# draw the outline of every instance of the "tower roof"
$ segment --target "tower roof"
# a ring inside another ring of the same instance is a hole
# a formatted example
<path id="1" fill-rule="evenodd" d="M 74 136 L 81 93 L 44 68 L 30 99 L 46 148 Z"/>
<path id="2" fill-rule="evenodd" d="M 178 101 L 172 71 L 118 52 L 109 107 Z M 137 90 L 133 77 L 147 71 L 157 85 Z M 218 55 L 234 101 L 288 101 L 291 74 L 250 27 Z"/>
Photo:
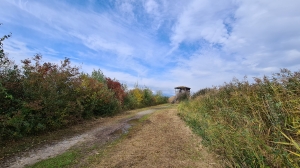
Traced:
<path id="1" fill-rule="evenodd" d="M 177 86 L 179 87 L 175 87 L 175 89 L 186 89 L 190 90 L 191 88 L 184 86 Z"/>

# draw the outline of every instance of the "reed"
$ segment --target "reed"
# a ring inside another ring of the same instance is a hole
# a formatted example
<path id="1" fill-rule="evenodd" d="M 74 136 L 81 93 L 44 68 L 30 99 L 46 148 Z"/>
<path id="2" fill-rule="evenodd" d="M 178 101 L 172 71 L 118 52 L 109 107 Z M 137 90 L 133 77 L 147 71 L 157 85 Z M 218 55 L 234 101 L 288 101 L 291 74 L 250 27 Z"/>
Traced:
<path id="1" fill-rule="evenodd" d="M 262 78 L 255 78 L 255 82 L 249 83 L 246 78 L 242 81 L 235 79 L 221 86 L 198 91 L 198 95 L 188 102 L 183 102 L 178 106 L 180 115 L 196 133 L 203 137 L 203 143 L 222 156 L 226 159 L 229 167 L 300 167 L 300 72 L 292 72 L 286 69 L 282 69 L 280 73 L 276 73 L 270 77 L 265 76 Z"/>

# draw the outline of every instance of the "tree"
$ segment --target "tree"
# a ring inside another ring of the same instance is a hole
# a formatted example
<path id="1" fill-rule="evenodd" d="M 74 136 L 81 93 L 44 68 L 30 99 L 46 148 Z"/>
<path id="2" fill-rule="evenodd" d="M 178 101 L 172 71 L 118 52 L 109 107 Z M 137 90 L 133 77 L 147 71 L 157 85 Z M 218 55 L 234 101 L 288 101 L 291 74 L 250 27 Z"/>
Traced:
<path id="1" fill-rule="evenodd" d="M 1 38 L 0 39 L 0 64 L 1 70 L 3 66 L 9 64 L 10 61 L 9 60 L 4 51 L 3 46 L 3 41 L 11 36 L 11 34 L 7 35 L 5 35 Z M 3 24 L 1 23 L 0 23 L 1 26 Z"/>
<path id="2" fill-rule="evenodd" d="M 102 71 L 99 69 L 97 70 L 93 70 L 91 77 L 102 83 L 105 83 L 106 82 L 106 78 Z"/>

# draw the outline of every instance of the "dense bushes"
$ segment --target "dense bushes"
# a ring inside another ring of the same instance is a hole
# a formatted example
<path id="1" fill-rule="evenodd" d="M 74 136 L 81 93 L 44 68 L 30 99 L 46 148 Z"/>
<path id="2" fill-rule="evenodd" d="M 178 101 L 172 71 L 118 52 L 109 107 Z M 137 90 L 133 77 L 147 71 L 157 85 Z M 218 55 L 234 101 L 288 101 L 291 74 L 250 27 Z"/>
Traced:
<path id="1" fill-rule="evenodd" d="M 82 120 L 90 118 L 94 116 L 106 116 L 113 115 L 123 110 L 159 104 L 166 102 L 166 98 L 161 95 L 161 93 L 154 95 L 150 89 L 142 89 L 137 87 L 132 90 L 128 90 L 126 86 L 122 84 L 118 81 L 104 76 L 100 70 L 94 70 L 91 75 L 78 72 L 79 68 L 71 65 L 70 60 L 66 58 L 60 64 L 56 64 L 47 62 L 42 62 L 42 57 L 38 53 L 34 58 L 23 60 L 21 68 L 15 65 L 13 61 L 8 58 L 2 47 L 2 42 L 10 36 L 4 36 L 0 41 L 0 136 L 0 140 L 14 139 L 29 135 L 60 128 L 64 126 L 75 124 Z M 137 91 L 140 95 L 133 94 Z"/>
<path id="2" fill-rule="evenodd" d="M 156 105 L 160 104 L 165 103 L 168 101 L 168 97 L 163 96 L 161 91 L 159 91 L 155 94 L 153 94 L 151 90 L 149 88 L 145 87 L 145 88 L 140 87 L 139 88 L 137 84 L 134 89 L 130 90 L 127 91 L 124 100 L 124 108 L 129 109 L 140 108 L 148 106 Z"/>
<path id="3" fill-rule="evenodd" d="M 286 69 L 282 69 L 281 73 L 273 74 L 272 78 L 265 77 L 262 79 L 257 78 L 252 84 L 246 81 L 239 81 L 235 79 L 230 83 L 224 85 L 218 88 L 205 89 L 198 92 L 194 99 L 189 102 L 181 103 L 179 107 L 180 115 L 193 129 L 197 133 L 203 137 L 203 143 L 218 153 L 226 158 L 230 166 L 237 167 L 300 167 L 300 72 L 293 73 Z"/>

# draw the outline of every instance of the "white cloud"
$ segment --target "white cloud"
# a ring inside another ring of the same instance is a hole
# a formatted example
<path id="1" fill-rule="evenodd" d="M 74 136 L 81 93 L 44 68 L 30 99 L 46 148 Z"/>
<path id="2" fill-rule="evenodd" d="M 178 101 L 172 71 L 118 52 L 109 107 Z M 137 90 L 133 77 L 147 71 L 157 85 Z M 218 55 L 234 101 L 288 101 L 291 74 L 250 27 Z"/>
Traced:
<path id="1" fill-rule="evenodd" d="M 144 4 L 147 13 L 153 14 L 156 15 L 158 14 L 158 5 L 156 1 L 154 0 L 148 0 L 145 2 L 145 6 Z"/>
<path id="2" fill-rule="evenodd" d="M 117 0 L 114 2 L 117 9 L 118 10 L 119 10 L 122 16 L 123 17 L 127 18 L 126 21 L 131 22 L 136 21 L 136 17 L 134 11 L 134 6 L 135 0 Z"/>
<path id="3" fill-rule="evenodd" d="M 173 34 L 171 38 L 173 46 L 177 47 L 181 43 L 185 41 L 190 41 L 194 42 L 203 39 L 211 43 L 223 43 L 228 36 L 228 32 L 224 24 L 224 20 L 228 18 L 233 11 L 232 3 L 229 1 L 218 1 L 218 2 L 207 0 L 191 0 L 187 5 L 183 12 L 179 15 L 177 22 L 173 28 Z"/>
<path id="4" fill-rule="evenodd" d="M 15 39 L 12 37 L 10 37 L 3 42 L 4 46 L 3 47 L 5 52 L 10 60 L 14 61 L 15 64 L 19 66 L 23 66 L 22 65 L 21 61 L 26 59 L 30 59 L 34 57 L 37 54 L 42 54 L 42 58 L 41 62 L 49 62 L 57 64 L 61 64 L 60 63 L 61 60 L 62 62 L 63 58 L 58 58 L 56 54 L 57 54 L 57 52 L 51 48 L 47 47 L 41 48 L 33 48 L 29 49 L 26 43 L 23 42 Z"/>
<path id="5" fill-rule="evenodd" d="M 118 55 L 123 56 L 129 56 L 133 54 L 133 50 L 135 50 L 130 46 L 121 42 L 108 41 L 107 39 L 104 39 L 100 36 L 95 34 L 93 35 L 86 35 L 74 33 L 70 33 L 74 36 L 83 41 L 84 45 L 87 46 L 87 47 L 97 51 L 106 50 L 114 52 Z"/>
<path id="6" fill-rule="evenodd" d="M 287 68 L 298 71 L 300 63 L 300 12 L 298 8 L 300 1 L 294 0 L 281 1 L 275 0 L 271 2 L 263 0 L 225 0 L 221 1 L 201 0 L 145 0 L 141 1 L 131 0 L 117 0 L 103 1 L 104 7 L 96 8 L 97 1 L 84 2 L 85 6 L 80 6 L 59 1 L 28 1 L 6 0 L 1 4 L 0 19 L 9 24 L 18 27 L 13 31 L 18 31 L 5 44 L 6 50 L 11 55 L 20 59 L 26 58 L 40 52 L 48 59 L 56 60 L 58 55 L 69 55 L 77 62 L 83 61 L 83 68 L 90 72 L 92 68 L 101 67 L 107 76 L 114 77 L 122 81 L 133 84 L 138 81 L 143 85 L 154 87 L 158 86 L 169 93 L 173 93 L 173 88 L 178 85 L 190 86 L 194 92 L 203 87 L 221 84 L 225 81 L 230 81 L 234 76 L 241 78 L 245 75 L 254 76 L 278 72 L 279 68 Z M 56 46 L 68 46 L 69 50 L 62 49 Z M 25 31 L 31 32 L 29 39 Z"/>
<path id="7" fill-rule="evenodd" d="M 176 79 L 176 85 L 185 85 L 192 88 L 192 91 L 195 92 L 202 88 L 221 85 L 225 82 L 229 82 L 233 77 L 242 78 L 245 74 L 241 73 L 241 71 L 244 68 L 235 61 L 226 60 L 222 58 L 220 53 L 218 50 L 211 48 L 207 48 L 204 50 L 198 50 L 195 54 L 188 58 L 178 60 L 178 64 L 177 67 L 172 69 L 169 73 L 173 79 Z"/>
<path id="8" fill-rule="evenodd" d="M 39 20 L 39 25 L 47 25 L 47 27 L 44 26 L 39 30 L 54 38 L 62 39 L 62 41 L 66 41 L 74 43 L 82 43 L 89 48 L 96 51 L 106 51 L 116 55 L 120 58 L 128 61 L 138 58 L 154 64 L 158 59 L 161 60 L 165 58 L 161 55 L 164 51 L 166 47 L 156 43 L 151 34 L 146 31 L 138 29 L 135 25 L 131 25 L 126 22 L 126 18 L 121 18 L 118 16 L 109 12 L 102 12 L 101 14 L 91 11 L 80 10 L 63 3 L 55 2 L 56 7 L 53 6 L 31 1 L 26 5 L 22 5 L 23 3 L 15 1 L 8 1 L 13 5 L 31 15 Z M 23 25 L 30 27 L 31 24 L 34 28 L 35 23 L 30 23 Z M 124 1 L 124 3 L 128 3 L 128 5 L 135 1 Z M 136 65 L 133 67 L 140 67 L 142 66 Z M 57 36 L 53 37 L 53 32 Z M 128 10 L 132 10 L 128 6 Z"/>
<path id="9" fill-rule="evenodd" d="M 243 62 L 246 63 L 251 67 L 253 71 L 260 69 L 269 69 L 272 67 L 282 68 L 300 64 L 299 60 L 300 56 L 299 52 L 300 48 L 296 45 L 300 43 L 300 22 L 295 21 L 300 19 L 300 12 L 297 8 L 300 4 L 300 2 L 289 0 L 288 2 L 276 1 L 269 2 L 265 1 L 243 1 L 239 2 L 239 6 L 235 14 L 236 21 L 233 25 L 232 32 L 224 46 L 225 50 L 230 53 L 235 53 L 238 57 L 242 57 L 247 60 Z"/>
<path id="10" fill-rule="evenodd" d="M 201 0 L 203 1 L 192 1 L 188 4 L 183 12 L 178 16 L 178 20 L 173 29 L 173 33 L 171 37 L 174 48 L 170 53 L 177 49 L 181 43 L 200 43 L 202 54 L 198 55 L 197 53 L 193 56 L 185 60 L 184 64 L 177 67 L 174 73 L 186 72 L 190 72 L 190 80 L 186 76 L 184 81 L 192 81 L 192 77 L 195 76 L 199 79 L 205 79 L 206 84 L 217 81 L 208 78 L 220 78 L 225 73 L 228 81 L 235 76 L 241 76 L 245 75 L 254 76 L 270 75 L 271 73 L 278 72 L 280 68 L 290 68 L 297 71 L 300 64 L 300 50 L 299 46 L 300 38 L 300 22 L 296 22 L 300 19 L 300 11 L 296 9 L 300 2 L 296 2 L 292 0 L 288 2 L 276 1 L 269 2 L 265 1 L 226 1 L 218 2 Z M 221 47 L 206 49 L 201 42 L 203 40 L 209 44 L 213 45 L 219 43 Z M 212 76 L 204 76 L 208 74 Z"/>

